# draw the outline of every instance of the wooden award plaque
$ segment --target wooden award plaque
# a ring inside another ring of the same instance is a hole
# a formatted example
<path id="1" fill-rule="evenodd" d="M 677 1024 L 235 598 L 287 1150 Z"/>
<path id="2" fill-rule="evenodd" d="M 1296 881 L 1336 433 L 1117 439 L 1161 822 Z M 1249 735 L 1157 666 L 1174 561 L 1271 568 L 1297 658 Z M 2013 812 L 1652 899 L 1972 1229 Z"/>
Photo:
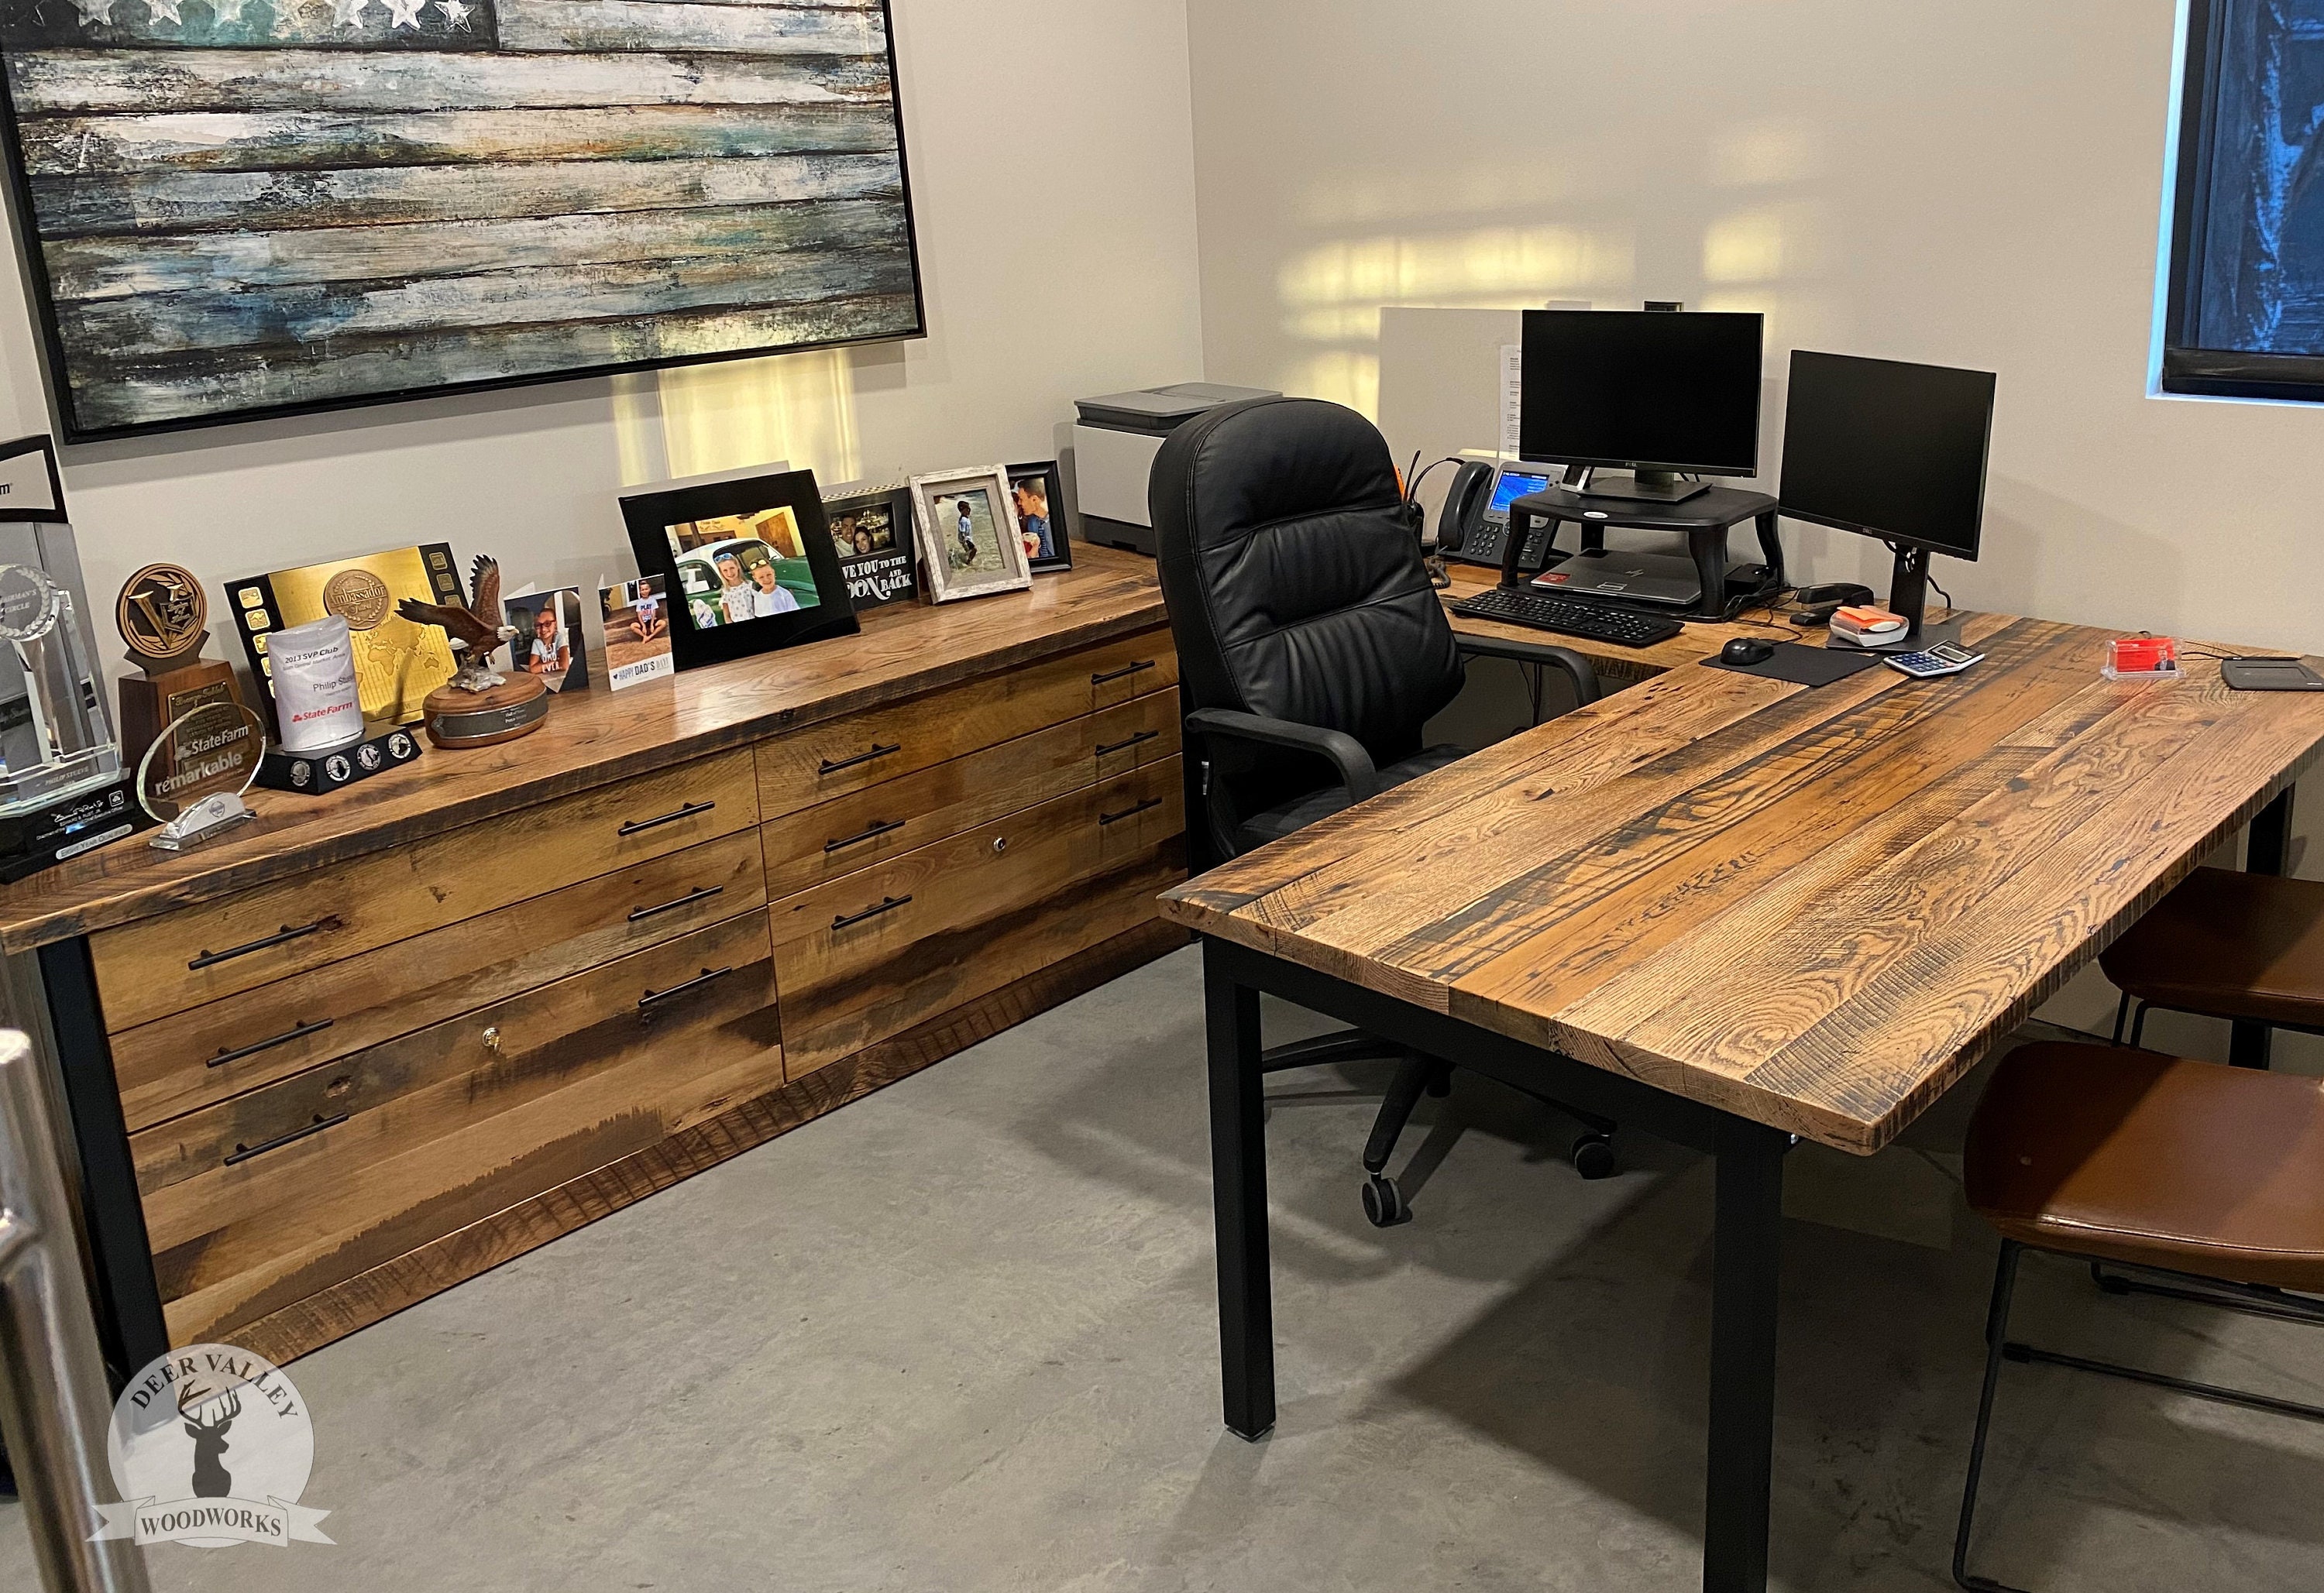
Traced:
<path id="1" fill-rule="evenodd" d="M 156 563 L 135 572 L 125 585 L 115 607 L 117 626 L 130 649 L 129 659 L 144 672 L 121 680 L 120 738 L 124 763 L 134 767 L 166 726 L 211 701 L 241 704 L 231 665 L 199 658 L 207 640 L 207 602 L 198 581 L 181 566 Z"/>

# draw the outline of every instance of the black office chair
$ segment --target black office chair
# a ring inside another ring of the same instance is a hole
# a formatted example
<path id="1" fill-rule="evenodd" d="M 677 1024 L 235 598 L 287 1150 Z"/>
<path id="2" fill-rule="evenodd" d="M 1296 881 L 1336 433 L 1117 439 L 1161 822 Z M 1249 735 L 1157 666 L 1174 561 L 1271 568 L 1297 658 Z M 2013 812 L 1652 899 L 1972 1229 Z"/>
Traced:
<path id="1" fill-rule="evenodd" d="M 1493 656 L 1564 671 L 1582 704 L 1600 695 L 1590 661 L 1563 647 L 1454 636 L 1425 569 L 1418 533 L 1423 512 L 1403 494 L 1384 438 L 1361 415 L 1323 401 L 1269 397 L 1221 407 L 1178 428 L 1159 450 L 1148 483 L 1161 578 L 1187 701 L 1186 754 L 1200 768 L 1208 838 L 1215 858 L 1231 858 L 1460 759 L 1460 748 L 1422 745 L 1423 726 L 1462 690 L 1465 653 Z M 1409 1207 L 1385 1167 L 1422 1094 L 1447 1094 L 1452 1064 L 1351 1030 L 1266 1051 L 1265 1071 L 1388 1057 L 1400 1062 L 1363 1153 L 1365 1214 L 1378 1227 L 1407 1220 Z M 1582 1176 L 1600 1179 L 1616 1171 L 1611 1123 L 1539 1096 L 1582 1126 L 1569 1153 Z"/>

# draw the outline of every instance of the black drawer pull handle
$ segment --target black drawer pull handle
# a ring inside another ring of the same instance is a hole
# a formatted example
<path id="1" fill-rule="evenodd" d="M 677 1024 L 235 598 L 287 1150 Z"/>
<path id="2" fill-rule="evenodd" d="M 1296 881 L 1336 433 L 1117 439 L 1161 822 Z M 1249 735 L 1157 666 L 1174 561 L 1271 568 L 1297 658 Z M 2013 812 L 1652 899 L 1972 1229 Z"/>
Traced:
<path id="1" fill-rule="evenodd" d="M 837 931 L 865 922 L 896 909 L 912 901 L 913 898 L 908 895 L 900 898 L 886 897 L 881 903 L 856 914 L 835 916 L 831 925 L 832 930 Z"/>
<path id="2" fill-rule="evenodd" d="M 633 908 L 627 916 L 627 922 L 634 923 L 689 906 L 695 903 L 723 893 L 724 887 L 696 887 L 679 898 L 658 906 Z"/>
<path id="3" fill-rule="evenodd" d="M 870 841 L 906 827 L 907 821 L 875 821 L 869 828 L 852 837 L 827 841 L 823 850 L 828 854 Z"/>
<path id="4" fill-rule="evenodd" d="M 212 1068 L 219 1067 L 330 1028 L 336 1020 L 326 1019 L 309 1023 L 298 1023 L 291 1028 L 277 1036 L 235 1049 L 223 1049 L 207 1063 L 207 1066 Z"/>
<path id="5" fill-rule="evenodd" d="M 1104 685 L 1157 667 L 1155 660 L 1140 660 L 1113 671 L 1092 675 L 1091 683 L 1093 686 Z"/>
<path id="6" fill-rule="evenodd" d="M 712 811 L 716 806 L 715 800 L 699 803 L 686 803 L 677 810 L 648 820 L 626 822 L 617 828 L 617 836 L 623 838 L 669 824 L 684 820 Z"/>
<path id="7" fill-rule="evenodd" d="M 278 933 L 226 951 L 214 953 L 206 948 L 187 964 L 189 971 L 198 971 L 239 957 L 338 926 L 340 921 L 335 916 L 327 916 L 303 926 L 282 925 Z"/>
<path id="8" fill-rule="evenodd" d="M 900 744 L 881 745 L 875 741 L 869 751 L 839 760 L 823 760 L 819 765 L 819 774 L 825 776 L 872 761 L 900 751 Z"/>
<path id="9" fill-rule="evenodd" d="M 1137 732 L 1124 741 L 1109 744 L 1100 745 L 1095 748 L 1095 756 L 1103 757 L 1159 737 L 1159 731 L 1147 730 Z"/>
<path id="10" fill-rule="evenodd" d="M 650 1017 L 660 1004 L 680 998 L 707 986 L 731 974 L 734 971 L 732 965 L 716 970 L 704 969 L 698 977 L 660 992 L 647 990 L 637 1003 L 637 1009 L 642 1017 Z"/>
<path id="11" fill-rule="evenodd" d="M 327 1118 L 318 1113 L 309 1124 L 253 1146 L 237 1143 L 234 1153 L 224 1157 L 223 1165 L 233 1166 L 348 1121 L 351 1114 L 341 1112 Z"/>
<path id="12" fill-rule="evenodd" d="M 1108 825 L 1120 821 L 1130 818 L 1151 809 L 1163 806 L 1165 798 L 1158 796 L 1145 799 L 1129 809 L 1118 813 L 1101 814 L 1099 822 L 1102 825 Z"/>

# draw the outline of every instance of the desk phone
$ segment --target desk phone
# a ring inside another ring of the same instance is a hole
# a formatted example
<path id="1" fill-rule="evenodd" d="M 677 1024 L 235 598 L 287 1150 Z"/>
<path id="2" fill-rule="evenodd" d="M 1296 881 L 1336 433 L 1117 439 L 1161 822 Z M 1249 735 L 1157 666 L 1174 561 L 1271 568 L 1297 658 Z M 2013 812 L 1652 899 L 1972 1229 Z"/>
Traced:
<path id="1" fill-rule="evenodd" d="M 1464 462 L 1444 502 L 1438 525 L 1439 546 L 1447 557 L 1499 569 L 1508 529 L 1510 503 L 1519 497 L 1545 491 L 1560 477 L 1557 470 L 1511 462 L 1498 464 L 1474 460 Z M 1529 570 L 1542 567 L 1553 536 L 1546 526 L 1535 529 L 1521 554 L 1519 568 Z"/>

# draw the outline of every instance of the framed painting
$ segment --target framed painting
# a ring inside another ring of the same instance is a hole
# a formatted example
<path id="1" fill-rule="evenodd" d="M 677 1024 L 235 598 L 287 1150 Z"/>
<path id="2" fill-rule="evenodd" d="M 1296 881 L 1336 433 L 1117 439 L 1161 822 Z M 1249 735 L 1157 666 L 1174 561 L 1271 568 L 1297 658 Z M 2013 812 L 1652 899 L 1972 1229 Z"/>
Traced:
<path id="1" fill-rule="evenodd" d="M 466 390 L 923 335 L 925 321 L 886 0 L 701 4 L 682 0 L 0 0 L 6 148 L 23 251 L 65 437 L 80 441 Z"/>

